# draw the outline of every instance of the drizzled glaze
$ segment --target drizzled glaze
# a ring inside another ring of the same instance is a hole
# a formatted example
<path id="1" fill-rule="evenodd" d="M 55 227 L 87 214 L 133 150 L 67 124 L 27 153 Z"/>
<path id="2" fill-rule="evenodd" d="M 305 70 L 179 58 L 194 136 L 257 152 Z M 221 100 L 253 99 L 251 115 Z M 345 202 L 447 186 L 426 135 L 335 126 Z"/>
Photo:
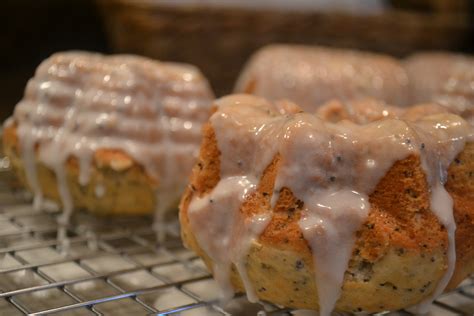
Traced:
<path id="1" fill-rule="evenodd" d="M 257 181 L 246 176 L 230 176 L 220 182 L 209 196 L 195 199 L 190 206 L 189 215 L 193 220 L 193 225 L 206 229 L 206 234 L 200 234 L 200 241 L 203 248 L 212 258 L 214 262 L 214 274 L 216 279 L 223 291 L 223 299 L 231 299 L 233 291 L 229 278 L 231 263 L 235 265 L 244 283 L 249 301 L 256 302 L 258 298 L 248 278 L 245 265 L 245 256 L 254 240 L 261 234 L 271 218 L 270 213 L 258 215 L 248 218 L 241 217 L 238 210 L 245 198 L 255 190 Z"/>
<path id="2" fill-rule="evenodd" d="M 355 234 L 365 220 L 370 209 L 369 196 L 377 184 L 395 162 L 413 155 L 419 156 L 430 188 L 432 210 L 447 229 L 449 242 L 448 269 L 428 302 L 443 291 L 452 274 L 455 262 L 454 251 L 454 236 L 455 228 L 451 198 L 444 188 L 448 166 L 463 148 L 466 141 L 472 141 L 472 127 L 459 117 L 448 113 L 436 114 L 415 122 L 392 119 L 378 121 L 364 125 L 359 125 L 346 121 L 335 124 L 325 122 L 314 115 L 298 112 L 289 113 L 284 109 L 293 108 L 279 104 L 271 104 L 259 98 L 245 95 L 235 95 L 217 100 L 218 110 L 211 118 L 220 152 L 220 181 L 210 194 L 192 199 L 188 211 L 190 225 L 200 245 L 213 261 L 214 273 L 218 282 L 229 291 L 229 271 L 232 263 L 236 265 L 250 299 L 255 299 L 253 290 L 244 270 L 246 256 L 252 240 L 256 240 L 271 217 L 271 208 L 264 213 L 247 217 L 240 212 L 240 207 L 254 191 L 263 172 L 278 152 L 280 159 L 280 165 L 276 178 L 271 204 L 273 209 L 277 201 L 282 188 L 288 188 L 304 205 L 300 228 L 313 253 L 316 283 L 318 292 L 321 315 L 329 315 L 338 300 L 355 239 Z M 255 221 L 264 218 L 252 229 Z"/>
<path id="3" fill-rule="evenodd" d="M 383 100 L 391 104 L 402 106 L 409 104 L 408 77 L 402 66 L 394 59 L 387 56 L 357 51 L 330 49 L 319 47 L 273 45 L 260 50 L 250 61 L 239 78 L 235 91 L 243 93 L 250 93 L 273 100 L 288 98 L 302 106 L 306 111 L 313 111 L 321 104 L 335 98 L 343 100 L 348 100 L 360 97 L 372 97 Z"/>
<path id="4" fill-rule="evenodd" d="M 65 164 L 70 157 L 78 158 L 80 172 L 78 182 L 85 186 L 89 181 L 91 164 L 98 149 L 121 150 L 144 167 L 148 175 L 158 182 L 157 212 L 161 213 L 170 208 L 178 198 L 197 154 L 202 122 L 207 119 L 212 94 L 207 83 L 198 70 L 191 66 L 171 63 L 161 63 L 137 56 L 120 55 L 107 57 L 102 55 L 82 52 L 67 52 L 53 55 L 39 66 L 34 77 L 28 83 L 24 97 L 16 107 L 11 124 L 16 124 L 23 162 L 28 182 L 35 195 L 35 208 L 40 207 L 42 194 L 38 181 L 35 160 L 35 146 L 38 146 L 37 158 L 55 172 L 64 212 L 60 221 L 62 228 L 67 224 L 74 206 L 67 184 Z M 114 161 L 111 167 L 117 170 L 123 170 L 130 166 L 130 162 Z M 107 193 L 98 186 L 95 194 L 100 197 Z M 63 228 L 60 235 L 66 234 Z"/>
<path id="5" fill-rule="evenodd" d="M 264 214 L 257 214 L 250 218 L 246 218 L 240 214 L 239 209 L 246 197 L 253 193 L 264 170 L 274 154 L 273 150 L 264 151 L 259 150 L 258 146 L 271 146 L 274 142 L 273 136 L 276 131 L 274 126 L 263 123 L 268 119 L 268 112 L 265 101 L 259 100 L 261 108 L 252 108 L 244 106 L 255 102 L 256 98 L 243 96 L 236 101 L 237 106 L 226 106 L 225 98 L 216 103 L 229 111 L 225 112 L 219 111 L 211 117 L 211 122 L 218 132 L 216 134 L 221 154 L 221 180 L 208 197 L 194 198 L 189 207 L 188 215 L 192 226 L 201 245 L 214 261 L 213 271 L 217 281 L 223 290 L 224 298 L 232 297 L 233 291 L 229 278 L 231 264 L 235 265 L 244 283 L 249 300 L 253 302 L 257 301 L 257 296 L 248 279 L 245 266 L 245 257 L 252 243 L 262 232 L 271 218 L 271 212 Z M 233 150 L 229 147 L 236 146 L 242 141 L 246 141 L 247 151 L 242 151 Z M 255 138 L 244 140 L 240 137 L 248 131 Z"/>

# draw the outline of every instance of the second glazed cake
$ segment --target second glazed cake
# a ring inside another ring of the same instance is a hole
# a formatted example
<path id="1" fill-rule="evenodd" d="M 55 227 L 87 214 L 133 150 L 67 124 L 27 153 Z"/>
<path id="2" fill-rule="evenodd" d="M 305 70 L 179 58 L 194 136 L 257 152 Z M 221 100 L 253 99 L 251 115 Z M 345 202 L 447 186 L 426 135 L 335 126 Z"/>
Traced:
<path id="1" fill-rule="evenodd" d="M 63 207 L 66 218 L 74 208 L 85 208 L 93 212 L 103 214 L 148 214 L 158 207 L 164 211 L 176 205 L 198 151 L 201 125 L 208 117 L 210 104 L 213 96 L 206 80 L 197 69 L 189 65 L 157 62 L 142 57 L 122 55 L 111 56 L 82 52 L 57 53 L 44 61 L 38 68 L 34 77 L 28 82 L 24 97 L 16 107 L 13 115 L 5 124 L 3 139 L 5 150 L 21 180 L 35 194 L 35 203 L 38 208 L 43 197 L 59 201 Z"/>
<path id="2" fill-rule="evenodd" d="M 313 46 L 289 45 L 271 45 L 261 49 L 254 54 L 242 72 L 235 88 L 236 92 L 249 93 L 272 100 L 287 99 L 297 103 L 307 111 L 313 111 L 326 102 L 335 99 L 345 102 L 367 97 L 377 99 L 396 106 L 405 106 L 422 103 L 433 102 L 464 118 L 470 122 L 474 122 L 474 60 L 471 56 L 442 52 L 431 52 L 415 54 L 404 60 L 398 60 L 389 56 L 359 51 L 337 49 Z"/>
<path id="3" fill-rule="evenodd" d="M 293 45 L 269 45 L 257 51 L 247 63 L 238 80 L 235 89 L 236 93 L 249 93 L 272 100 L 287 99 L 297 103 L 309 112 L 321 104 L 335 98 L 345 101 L 365 97 L 370 97 L 382 100 L 390 104 L 401 106 L 410 105 L 410 99 L 408 91 L 409 82 L 407 73 L 398 60 L 389 56 L 366 52 L 313 46 Z"/>

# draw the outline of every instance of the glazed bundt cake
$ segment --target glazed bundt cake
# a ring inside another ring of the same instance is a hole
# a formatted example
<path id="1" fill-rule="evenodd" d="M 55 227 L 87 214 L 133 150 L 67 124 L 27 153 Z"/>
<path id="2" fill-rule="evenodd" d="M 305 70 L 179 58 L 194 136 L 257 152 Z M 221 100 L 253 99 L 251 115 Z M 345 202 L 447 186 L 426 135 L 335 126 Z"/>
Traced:
<path id="1" fill-rule="evenodd" d="M 388 56 L 372 53 L 314 46 L 284 45 L 270 45 L 259 50 L 251 58 L 240 75 L 235 88 L 236 93 L 249 93 L 272 100 L 289 99 L 298 104 L 308 111 L 315 110 L 317 106 L 332 99 L 336 98 L 342 101 L 356 99 L 360 97 L 370 97 L 382 100 L 390 104 L 401 106 L 410 104 L 408 85 L 408 76 L 405 70 L 397 60 Z"/>
<path id="2" fill-rule="evenodd" d="M 474 58 L 465 55 L 442 52 L 429 52 L 416 54 L 404 60 L 398 60 L 388 56 L 363 52 L 311 46 L 285 45 L 270 45 L 256 52 L 242 72 L 235 88 L 236 93 L 249 93 L 272 100 L 287 99 L 297 103 L 307 111 L 314 111 L 321 105 L 334 99 L 344 102 L 370 98 L 385 102 L 390 105 L 401 106 L 425 103 L 435 103 L 444 107 L 449 111 L 460 116 L 474 124 Z"/>
<path id="3" fill-rule="evenodd" d="M 346 120 L 334 124 L 285 103 L 272 103 L 251 95 L 233 95 L 216 100 L 213 114 L 203 130 L 203 139 L 199 157 L 180 205 L 180 216 L 183 242 L 202 257 L 227 296 L 233 295 L 234 291 L 245 292 L 251 301 L 264 300 L 288 307 L 320 310 L 320 315 L 327 316 L 333 310 L 353 312 L 374 312 L 413 307 L 420 311 L 445 289 L 454 287 L 474 270 L 474 150 L 472 127 L 461 118 L 451 113 L 438 113 L 414 121 L 396 118 L 385 118 L 360 125 Z"/>
<path id="4" fill-rule="evenodd" d="M 207 82 L 196 68 L 189 65 L 157 62 L 142 57 L 125 55 L 107 56 L 84 52 L 67 52 L 56 54 L 44 61 L 38 68 L 34 77 L 28 82 L 23 99 L 17 104 L 13 116 L 5 122 L 3 138 L 5 150 L 22 183 L 34 193 L 37 208 L 44 197 L 60 202 L 64 210 L 64 221 L 68 218 L 73 208 L 84 208 L 99 214 L 147 214 L 158 208 L 164 211 L 177 205 L 199 150 L 201 125 L 208 117 L 213 96 Z"/>

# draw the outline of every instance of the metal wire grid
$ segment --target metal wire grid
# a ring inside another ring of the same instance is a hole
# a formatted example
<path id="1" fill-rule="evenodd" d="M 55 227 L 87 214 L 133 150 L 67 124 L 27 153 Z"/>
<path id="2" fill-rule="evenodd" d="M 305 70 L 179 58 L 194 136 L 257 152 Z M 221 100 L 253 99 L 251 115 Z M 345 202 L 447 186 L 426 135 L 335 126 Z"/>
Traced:
<path id="1" fill-rule="evenodd" d="M 62 253 L 56 238 L 56 217 L 59 211 L 51 209 L 36 213 L 20 192 L 11 189 L 13 178 L 8 169 L 8 161 L 0 158 L 0 315 L 21 315 L 26 314 L 43 315 L 57 313 L 63 315 L 142 315 L 147 314 L 170 315 L 255 315 L 263 309 L 267 315 L 309 315 L 304 311 L 291 311 L 268 304 L 261 305 L 248 303 L 244 296 L 238 296 L 223 308 L 216 302 L 219 291 L 201 260 L 191 252 L 183 248 L 179 238 L 179 228 L 176 222 L 169 226 L 169 238 L 165 245 L 157 247 L 150 223 L 150 219 L 145 217 L 104 219 L 80 212 L 75 215 L 73 225 L 67 230 L 71 245 L 69 253 Z M 430 315 L 474 315 L 474 278 L 465 281 L 457 290 L 442 297 L 436 301 Z M 411 315 L 405 312 L 396 312 L 389 315 Z"/>

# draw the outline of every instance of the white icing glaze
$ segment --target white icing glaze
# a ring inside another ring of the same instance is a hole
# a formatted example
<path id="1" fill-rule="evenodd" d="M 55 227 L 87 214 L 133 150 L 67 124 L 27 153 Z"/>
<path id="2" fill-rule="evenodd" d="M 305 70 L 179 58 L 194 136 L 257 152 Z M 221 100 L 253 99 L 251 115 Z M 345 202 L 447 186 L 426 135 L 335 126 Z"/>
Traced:
<path id="1" fill-rule="evenodd" d="M 191 66 L 173 63 L 160 63 L 142 57 L 122 55 L 110 56 L 81 52 L 67 52 L 53 55 L 39 66 L 34 77 L 28 83 L 23 100 L 16 106 L 13 121 L 17 126 L 22 158 L 28 182 L 35 195 L 35 206 L 40 207 L 42 194 L 38 181 L 35 160 L 35 149 L 37 159 L 55 172 L 64 212 L 60 220 L 61 228 L 60 235 L 65 235 L 64 227 L 67 223 L 74 207 L 67 183 L 65 164 L 73 156 L 79 163 L 79 183 L 84 186 L 89 182 L 91 166 L 98 149 L 122 151 L 144 167 L 148 175 L 158 182 L 158 210 L 163 212 L 172 207 L 182 191 L 197 154 L 202 122 L 207 119 L 212 94 L 207 83 L 198 70 Z M 130 164 L 119 159 L 111 161 L 111 167 L 117 170 L 126 169 Z"/>
<path id="2" fill-rule="evenodd" d="M 250 220 L 244 220 L 246 228 L 242 237 L 241 235 L 242 240 L 239 251 L 236 256 L 235 263 L 236 268 L 240 275 L 245 288 L 248 300 L 253 303 L 258 302 L 258 297 L 252 285 L 247 273 L 246 262 L 246 255 L 248 252 L 252 243 L 258 238 L 264 230 L 268 224 L 271 219 L 271 213 L 267 213 L 265 214 L 260 214 L 254 215 Z"/>
<path id="3" fill-rule="evenodd" d="M 288 123 L 279 152 L 282 158 L 282 163 L 275 184 L 275 190 L 272 200 L 272 206 L 276 204 L 280 190 L 285 187 L 290 188 L 295 196 L 304 202 L 305 212 L 299 225 L 313 252 L 321 315 L 329 315 L 333 309 L 340 293 L 343 282 L 344 273 L 347 267 L 355 239 L 355 233 L 364 221 L 369 210 L 368 197 L 376 185 L 394 163 L 408 156 L 414 147 L 406 139 L 415 137 L 413 131 L 407 123 L 397 120 L 390 120 L 363 126 L 359 126 L 348 123 L 337 125 L 326 124 L 314 116 L 302 113 L 295 115 L 294 121 Z"/>
<path id="4" fill-rule="evenodd" d="M 43 196 L 38 180 L 36 176 L 37 171 L 36 170 L 35 153 L 34 151 L 35 149 L 32 137 L 28 137 L 29 130 L 23 126 L 20 126 L 17 131 L 19 139 L 23 139 L 20 141 L 21 151 L 21 158 L 23 162 L 25 170 L 26 178 L 34 194 L 33 207 L 36 211 L 40 210 L 41 206 L 43 202 Z M 32 129 L 30 133 L 36 133 L 36 129 Z"/>
<path id="5" fill-rule="evenodd" d="M 449 242 L 448 268 L 444 278 L 439 283 L 435 292 L 427 301 L 443 291 L 452 274 L 455 262 L 454 241 L 455 226 L 451 199 L 444 188 L 447 170 L 450 164 L 463 148 L 466 141 L 472 141 L 472 127 L 458 116 L 445 113 L 432 115 L 415 122 L 391 118 L 359 126 L 346 120 L 336 124 L 325 122 L 314 115 L 303 113 L 285 103 L 272 105 L 259 98 L 246 95 L 234 95 L 216 101 L 219 110 L 210 118 L 220 151 L 220 181 L 210 194 L 199 197 L 194 196 L 188 210 L 190 224 L 199 243 L 214 262 L 214 274 L 219 283 L 229 292 L 230 287 L 229 278 L 230 264 L 235 263 L 250 298 L 254 299 L 251 285 L 245 273 L 245 259 L 251 243 L 263 232 L 270 215 L 266 214 L 256 230 L 251 230 L 245 220 L 253 222 L 256 218 L 243 215 L 239 211 L 246 198 L 252 194 L 263 172 L 276 154 L 280 154 L 280 164 L 271 201 L 272 209 L 278 200 L 280 191 L 284 188 L 289 188 L 297 199 L 304 203 L 303 212 L 299 225 L 313 252 L 321 316 L 329 315 L 338 300 L 355 239 L 355 234 L 365 220 L 370 209 L 369 196 L 377 184 L 395 162 L 413 155 L 419 156 L 431 191 L 431 202 L 432 210 L 447 229 Z M 240 257 L 243 261 L 241 265 L 237 264 Z"/>
<path id="6" fill-rule="evenodd" d="M 303 199 L 307 208 L 302 217 L 299 224 L 305 238 L 309 243 L 313 252 L 315 269 L 320 306 L 320 315 L 330 315 L 341 293 L 344 276 L 352 251 L 354 240 L 354 233 L 363 223 L 368 213 L 370 207 L 367 196 L 362 196 L 359 192 L 345 190 L 333 192 L 334 193 L 322 192 L 308 197 L 308 199 Z M 333 255 L 336 250 L 339 255 Z"/>
<path id="7" fill-rule="evenodd" d="M 245 198 L 256 189 L 256 180 L 245 176 L 231 176 L 222 180 L 207 197 L 193 199 L 190 205 L 188 215 L 192 222 L 193 228 L 198 232 L 197 237 L 201 246 L 213 260 L 213 267 L 215 278 L 223 290 L 223 298 L 228 299 L 232 297 L 233 291 L 229 278 L 231 263 L 235 265 L 243 280 L 250 301 L 255 302 L 257 297 L 248 279 L 245 266 L 245 256 L 248 251 L 253 240 L 260 235 L 270 218 L 270 214 L 261 214 L 246 218 L 240 214 L 239 209 Z"/>
<path id="8" fill-rule="evenodd" d="M 446 271 L 443 277 L 438 283 L 434 291 L 430 296 L 410 309 L 416 313 L 427 313 L 432 302 L 440 295 L 441 295 L 449 282 L 454 272 L 456 260 L 455 241 L 456 224 L 454 220 L 453 209 L 453 201 L 451 197 L 444 187 L 447 180 L 447 172 L 448 168 L 451 163 L 463 148 L 466 140 L 472 141 L 473 136 L 472 129 L 464 127 L 467 123 L 462 122 L 453 115 L 444 115 L 445 120 L 438 120 L 439 116 L 435 115 L 425 119 L 419 124 L 433 128 L 429 134 L 423 134 L 422 131 L 418 131 L 420 138 L 428 144 L 429 140 L 438 159 L 434 159 L 428 154 L 420 155 L 422 162 L 422 167 L 427 175 L 427 179 L 431 187 L 430 205 L 432 210 L 446 229 L 448 234 L 448 253 L 447 255 L 448 263 Z M 437 140 L 433 144 L 433 139 Z"/>
<path id="9" fill-rule="evenodd" d="M 270 212 L 263 214 L 257 214 L 248 218 L 240 214 L 240 207 L 245 198 L 255 190 L 257 182 L 274 155 L 274 135 L 279 124 L 267 124 L 270 105 L 266 101 L 249 96 L 240 95 L 221 99 L 216 102 L 217 106 L 226 110 L 216 112 L 211 118 L 211 123 L 217 131 L 216 135 L 221 155 L 221 180 L 208 196 L 194 198 L 189 207 L 188 216 L 199 243 L 213 260 L 214 264 L 214 276 L 223 289 L 224 298 L 229 298 L 234 293 L 229 280 L 230 264 L 234 264 L 240 275 L 245 287 L 248 298 L 252 302 L 257 301 L 257 296 L 249 281 L 245 267 L 246 255 L 252 242 L 262 233 L 271 217 Z M 245 150 L 237 151 L 233 147 L 241 141 L 245 141 Z M 267 146 L 265 151 L 259 150 L 258 146 Z M 251 139 L 246 142 L 242 134 Z M 248 107 L 258 102 L 254 108 Z"/>

